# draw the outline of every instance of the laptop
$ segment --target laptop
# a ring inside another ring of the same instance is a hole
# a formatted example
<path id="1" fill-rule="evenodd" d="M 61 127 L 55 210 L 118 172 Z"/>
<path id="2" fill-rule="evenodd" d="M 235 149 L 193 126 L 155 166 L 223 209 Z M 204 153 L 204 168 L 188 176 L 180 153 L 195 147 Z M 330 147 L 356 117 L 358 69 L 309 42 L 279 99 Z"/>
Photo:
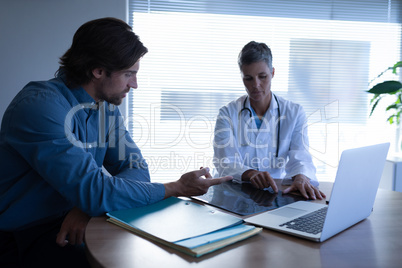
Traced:
<path id="1" fill-rule="evenodd" d="M 300 201 L 266 212 L 244 219 L 248 223 L 281 232 L 318 242 L 322 242 L 368 217 L 372 211 L 377 191 L 385 163 L 389 147 L 389 143 L 384 143 L 360 148 L 350 149 L 343 151 L 339 163 L 338 168 L 329 203 L 328 205 L 309 201 Z"/>

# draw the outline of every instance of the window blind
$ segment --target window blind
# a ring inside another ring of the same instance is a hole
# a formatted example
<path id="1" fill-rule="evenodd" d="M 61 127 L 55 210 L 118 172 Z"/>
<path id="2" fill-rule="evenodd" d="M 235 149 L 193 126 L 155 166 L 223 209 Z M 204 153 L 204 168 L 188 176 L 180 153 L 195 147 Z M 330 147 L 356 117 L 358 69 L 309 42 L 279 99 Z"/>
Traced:
<path id="1" fill-rule="evenodd" d="M 311 0 L 307 1 L 202 1 L 177 0 L 165 1 L 144 0 L 139 1 L 129 0 L 129 22 L 150 52 L 142 59 L 138 79 L 139 88 L 130 92 L 128 99 L 128 127 L 130 132 L 149 164 L 152 180 L 162 182 L 177 180 L 183 173 L 205 166 L 212 167 L 213 148 L 212 144 L 215 121 L 219 108 L 245 93 L 237 63 L 237 56 L 243 46 L 251 40 L 266 43 L 272 49 L 275 72 L 271 90 L 275 93 L 304 106 L 308 118 L 310 147 L 319 180 L 333 181 L 341 151 L 345 149 L 394 139 L 394 129 L 385 122 L 386 116 L 379 106 L 373 116 L 369 117 L 371 95 L 366 92 L 371 79 L 401 58 L 401 41 L 402 1 Z"/>

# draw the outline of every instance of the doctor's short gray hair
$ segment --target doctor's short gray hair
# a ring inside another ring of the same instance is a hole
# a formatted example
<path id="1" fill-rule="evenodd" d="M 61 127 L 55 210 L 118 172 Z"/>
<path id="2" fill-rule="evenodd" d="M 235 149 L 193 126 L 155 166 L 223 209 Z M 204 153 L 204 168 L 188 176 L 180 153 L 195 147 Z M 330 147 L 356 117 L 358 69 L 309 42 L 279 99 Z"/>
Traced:
<path id="1" fill-rule="evenodd" d="M 272 54 L 270 48 L 264 43 L 260 43 L 253 41 L 251 41 L 243 47 L 238 57 L 238 64 L 240 69 L 241 69 L 243 65 L 248 65 L 252 63 L 263 61 L 266 62 L 267 65 L 272 72 Z"/>

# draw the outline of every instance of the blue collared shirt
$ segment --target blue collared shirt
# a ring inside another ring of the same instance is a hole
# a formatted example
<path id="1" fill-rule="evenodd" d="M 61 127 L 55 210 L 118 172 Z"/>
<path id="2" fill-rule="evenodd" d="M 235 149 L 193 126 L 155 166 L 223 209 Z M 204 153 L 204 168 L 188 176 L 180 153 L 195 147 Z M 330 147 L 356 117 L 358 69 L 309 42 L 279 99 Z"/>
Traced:
<path id="1" fill-rule="evenodd" d="M 83 88 L 69 89 L 60 77 L 48 81 L 32 82 L 19 92 L 7 109 L 3 117 L 0 134 L 0 230 L 14 230 L 60 216 L 76 206 L 91 216 L 98 216 L 110 211 L 145 205 L 164 199 L 165 191 L 163 184 L 151 183 L 148 168 L 139 148 L 135 144 L 124 126 L 122 118 L 118 108 L 105 102 L 96 104 Z M 106 175 L 102 170 L 102 165 L 111 175 Z"/>

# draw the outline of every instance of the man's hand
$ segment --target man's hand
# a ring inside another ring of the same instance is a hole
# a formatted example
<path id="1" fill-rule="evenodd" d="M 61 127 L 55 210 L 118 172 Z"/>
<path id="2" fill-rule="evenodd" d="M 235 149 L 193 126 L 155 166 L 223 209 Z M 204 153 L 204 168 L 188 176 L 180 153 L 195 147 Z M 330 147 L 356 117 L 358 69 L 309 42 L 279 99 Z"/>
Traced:
<path id="1" fill-rule="evenodd" d="M 56 242 L 59 246 L 63 247 L 68 244 L 75 245 L 75 244 L 79 245 L 83 243 L 84 241 L 85 230 L 88 223 L 90 219 L 90 217 L 79 209 L 75 207 L 67 214 L 62 224 L 61 228 L 56 238 Z"/>
<path id="2" fill-rule="evenodd" d="M 242 174 L 242 181 L 250 181 L 253 186 L 258 189 L 262 189 L 266 188 L 271 187 L 274 192 L 276 193 L 278 192 L 278 188 L 274 180 L 271 176 L 269 172 L 263 171 L 259 171 L 251 169 L 246 171 Z"/>
<path id="3" fill-rule="evenodd" d="M 199 170 L 193 171 L 183 174 L 178 181 L 164 184 L 165 188 L 165 198 L 173 196 L 184 196 L 188 197 L 193 196 L 197 196 L 205 194 L 210 186 L 219 184 L 223 182 L 231 180 L 232 178 L 231 176 L 227 176 L 219 178 L 213 179 L 209 172 L 209 168 L 202 168 Z"/>
<path id="4" fill-rule="evenodd" d="M 293 179 L 294 179 L 292 185 L 284 190 L 283 191 L 284 195 L 292 191 L 299 191 L 303 197 L 307 199 L 311 199 L 315 200 L 316 199 L 320 199 L 320 200 L 326 197 L 326 195 L 318 189 L 311 184 L 309 179 L 305 176 L 301 174 L 294 176 Z"/>

